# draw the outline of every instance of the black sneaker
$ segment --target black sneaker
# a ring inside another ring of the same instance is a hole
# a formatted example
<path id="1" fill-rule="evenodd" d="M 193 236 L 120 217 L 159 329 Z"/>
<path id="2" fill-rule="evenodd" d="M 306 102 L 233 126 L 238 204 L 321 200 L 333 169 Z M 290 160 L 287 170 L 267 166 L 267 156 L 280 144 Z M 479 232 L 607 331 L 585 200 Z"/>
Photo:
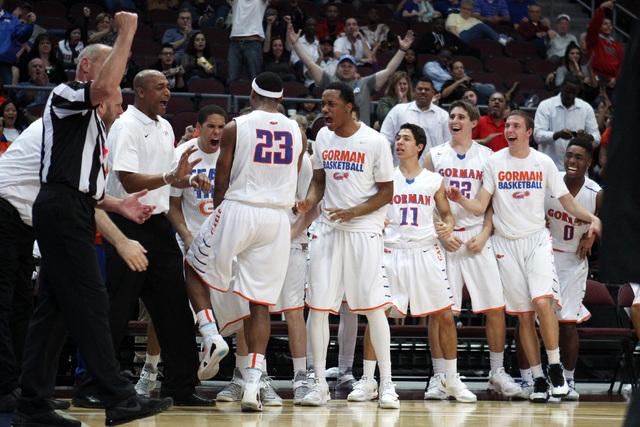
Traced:
<path id="1" fill-rule="evenodd" d="M 534 379 L 534 384 L 533 391 L 528 398 L 533 402 L 538 403 L 546 403 L 548 398 L 548 384 L 544 377 L 539 377 Z"/>
<path id="2" fill-rule="evenodd" d="M 64 417 L 54 411 L 50 411 L 42 413 L 32 414 L 25 414 L 16 410 L 13 415 L 13 418 L 11 422 L 11 427 L 36 426 L 46 426 L 69 427 L 80 427 L 82 423 L 80 421 Z"/>
<path id="3" fill-rule="evenodd" d="M 565 380 L 563 368 L 561 364 L 552 364 L 547 366 L 547 373 L 551 387 L 551 394 L 555 397 L 562 397 L 567 396 L 570 390 L 566 380 Z"/>
<path id="4" fill-rule="evenodd" d="M 16 389 L 8 393 L 0 395 L 0 413 L 13 413 L 15 409 L 17 399 L 20 394 L 20 389 Z"/>
<path id="5" fill-rule="evenodd" d="M 166 410 L 173 405 L 173 401 L 170 397 L 157 399 L 151 399 L 135 394 L 112 407 L 106 410 L 106 419 L 105 423 L 108 427 L 126 423 L 158 414 Z"/>

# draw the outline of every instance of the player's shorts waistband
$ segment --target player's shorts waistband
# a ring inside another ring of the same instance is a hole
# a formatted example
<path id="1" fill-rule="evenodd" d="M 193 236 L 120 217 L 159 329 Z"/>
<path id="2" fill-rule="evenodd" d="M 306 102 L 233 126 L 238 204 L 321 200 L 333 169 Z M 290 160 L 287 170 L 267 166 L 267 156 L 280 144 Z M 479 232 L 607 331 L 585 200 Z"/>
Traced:
<path id="1" fill-rule="evenodd" d="M 433 245 L 435 243 L 435 239 L 424 239 L 419 241 L 401 242 L 384 242 L 385 248 L 398 249 L 411 249 L 420 248 Z"/>
<path id="2" fill-rule="evenodd" d="M 290 246 L 291 249 L 295 249 L 305 251 L 307 251 L 309 247 L 309 244 L 307 243 L 292 243 Z"/>
<path id="3" fill-rule="evenodd" d="M 553 251 L 563 253 L 567 252 L 562 250 L 557 249 L 554 248 Z"/>
<path id="4" fill-rule="evenodd" d="M 461 232 L 477 230 L 479 231 L 477 232 L 481 231 L 482 227 L 482 225 L 475 225 L 477 226 L 465 227 L 455 228 L 454 227 L 453 232 Z"/>

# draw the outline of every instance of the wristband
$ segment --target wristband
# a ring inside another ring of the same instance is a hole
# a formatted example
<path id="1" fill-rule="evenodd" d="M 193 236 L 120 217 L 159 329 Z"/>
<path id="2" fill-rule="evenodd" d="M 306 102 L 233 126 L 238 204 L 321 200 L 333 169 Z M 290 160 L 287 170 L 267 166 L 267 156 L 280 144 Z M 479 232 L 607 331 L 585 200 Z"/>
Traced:
<path id="1" fill-rule="evenodd" d="M 400 47 L 399 46 L 399 50 L 405 53 L 409 52 L 407 51 L 409 50 L 404 49 Z"/>
<path id="2" fill-rule="evenodd" d="M 163 173 L 162 177 L 165 184 L 167 185 L 170 183 L 168 182 L 166 177 L 167 173 L 165 173 L 167 172 Z"/>
<path id="3" fill-rule="evenodd" d="M 191 175 L 189 179 L 189 186 L 194 186 L 192 185 L 193 179 L 197 176 L 195 175 Z"/>

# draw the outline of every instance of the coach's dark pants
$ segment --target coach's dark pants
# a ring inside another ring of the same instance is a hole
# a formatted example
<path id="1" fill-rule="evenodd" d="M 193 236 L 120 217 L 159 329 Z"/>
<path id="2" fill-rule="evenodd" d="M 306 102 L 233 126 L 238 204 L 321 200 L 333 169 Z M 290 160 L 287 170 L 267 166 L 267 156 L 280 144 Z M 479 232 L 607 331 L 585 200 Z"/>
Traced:
<path id="1" fill-rule="evenodd" d="M 91 198 L 68 187 L 48 184 L 42 187 L 33 207 L 33 219 L 35 235 L 42 254 L 42 265 L 40 277 L 39 301 L 30 322 L 26 342 L 21 384 L 22 392 L 17 404 L 18 410 L 25 413 L 45 412 L 52 409 L 45 399 L 51 397 L 54 389 L 59 356 L 68 332 L 72 334 L 84 358 L 89 372 L 94 376 L 99 397 L 106 407 L 111 407 L 134 393 L 131 383 L 119 374 L 119 367 L 111 343 L 108 319 L 108 295 L 100 275 L 94 244 L 95 236 L 94 206 Z"/>
<path id="2" fill-rule="evenodd" d="M 31 280 L 34 266 L 33 251 L 34 235 L 33 228 L 25 224 L 13 206 L 3 199 L 0 199 L 0 396 L 10 392 L 18 387 L 18 379 L 28 323 L 34 299 L 32 282 Z"/>
<path id="3" fill-rule="evenodd" d="M 194 320 L 189 305 L 183 273 L 183 258 L 170 223 L 163 214 L 156 214 L 141 225 L 127 219 L 114 213 L 110 218 L 128 238 L 138 241 L 147 250 L 148 268 L 145 272 L 132 272 L 111 244 L 105 243 L 107 259 L 107 288 L 111 305 L 110 320 L 114 346 L 117 350 L 125 334 L 129 316 L 137 302 L 138 297 L 142 298 L 153 322 L 162 351 L 165 368 L 162 393 L 176 398 L 186 397 L 194 392 L 197 384 L 198 354 L 194 339 L 195 333 Z"/>

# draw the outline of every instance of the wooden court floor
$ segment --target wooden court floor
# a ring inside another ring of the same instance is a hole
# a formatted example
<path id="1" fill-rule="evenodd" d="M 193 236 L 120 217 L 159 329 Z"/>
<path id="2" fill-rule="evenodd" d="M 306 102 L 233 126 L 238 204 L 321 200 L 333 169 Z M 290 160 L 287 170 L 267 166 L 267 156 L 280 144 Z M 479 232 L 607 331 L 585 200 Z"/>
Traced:
<path id="1" fill-rule="evenodd" d="M 619 394 L 608 394 L 606 384 L 582 384 L 578 389 L 581 394 L 581 402 L 571 402 L 536 404 L 525 401 L 511 401 L 486 391 L 486 382 L 467 382 L 470 388 L 478 397 L 478 403 L 466 404 L 450 401 L 422 401 L 424 383 L 415 381 L 401 381 L 396 386 L 401 399 L 401 410 L 383 410 L 378 408 L 376 402 L 358 403 L 346 402 L 346 396 L 332 394 L 333 399 L 327 406 L 317 408 L 292 406 L 291 381 L 276 381 L 277 391 L 285 399 L 282 408 L 265 408 L 262 413 L 241 413 L 239 403 L 220 403 L 217 407 L 205 410 L 194 407 L 174 407 L 160 415 L 126 425 L 144 427 L 205 427 L 210 426 L 241 427 L 320 426 L 360 427 L 379 426 L 389 427 L 410 426 L 458 427 L 535 427 L 539 426 L 564 427 L 617 427 L 623 424 L 628 406 L 626 399 Z M 104 411 L 72 407 L 65 411 L 66 415 L 81 421 L 83 425 L 93 427 L 104 426 Z M 225 384 L 220 381 L 208 381 L 197 391 L 212 399 Z M 56 397 L 70 397 L 70 390 L 56 389 Z M 0 427 L 8 424 L 8 418 L 0 418 Z"/>

